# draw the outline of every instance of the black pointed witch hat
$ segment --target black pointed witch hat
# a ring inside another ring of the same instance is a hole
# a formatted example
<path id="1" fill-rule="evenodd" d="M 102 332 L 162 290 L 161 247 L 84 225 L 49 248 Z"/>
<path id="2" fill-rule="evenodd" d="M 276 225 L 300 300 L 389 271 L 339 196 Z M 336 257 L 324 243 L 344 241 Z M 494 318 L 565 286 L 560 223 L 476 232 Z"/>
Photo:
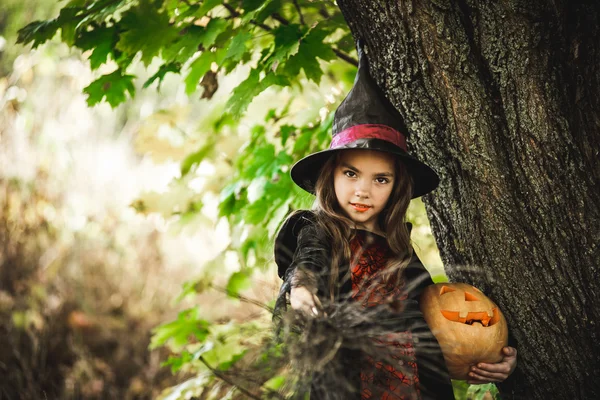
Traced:
<path id="1" fill-rule="evenodd" d="M 367 59 L 359 42 L 358 50 L 359 64 L 354 86 L 335 112 L 333 126 L 333 137 L 329 149 L 311 154 L 297 162 L 291 169 L 291 177 L 296 184 L 313 195 L 316 182 L 322 167 L 329 158 L 337 152 L 346 149 L 378 150 L 398 156 L 413 179 L 413 191 L 412 198 L 416 198 L 428 193 L 436 188 L 439 182 L 439 178 L 433 169 L 407 153 L 406 136 L 408 132 L 401 115 L 387 99 L 369 74 Z"/>

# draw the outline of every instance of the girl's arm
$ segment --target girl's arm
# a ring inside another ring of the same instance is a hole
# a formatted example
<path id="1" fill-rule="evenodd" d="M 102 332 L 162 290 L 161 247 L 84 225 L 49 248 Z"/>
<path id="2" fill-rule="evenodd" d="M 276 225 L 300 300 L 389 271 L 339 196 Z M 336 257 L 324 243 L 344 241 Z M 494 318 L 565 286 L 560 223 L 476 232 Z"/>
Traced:
<path id="1" fill-rule="evenodd" d="M 324 272 L 328 270 L 328 258 L 329 256 L 325 242 L 318 233 L 314 226 L 306 225 L 299 233 L 297 245 L 288 273 L 291 281 L 290 302 L 291 307 L 296 310 L 305 312 L 309 314 L 318 315 L 322 307 L 321 303 L 318 297 L 318 290 L 321 285 L 320 282 L 326 275 Z"/>
<path id="2" fill-rule="evenodd" d="M 278 266 L 278 272 L 284 283 L 277 304 L 284 309 L 284 297 L 289 294 L 290 305 L 294 309 L 304 311 L 310 314 L 318 314 L 322 306 L 318 296 L 319 291 L 324 287 L 323 283 L 327 274 L 330 257 L 326 239 L 319 233 L 312 220 L 312 213 L 304 211 L 291 216 L 284 224 L 276 238 L 275 247 L 275 260 Z"/>

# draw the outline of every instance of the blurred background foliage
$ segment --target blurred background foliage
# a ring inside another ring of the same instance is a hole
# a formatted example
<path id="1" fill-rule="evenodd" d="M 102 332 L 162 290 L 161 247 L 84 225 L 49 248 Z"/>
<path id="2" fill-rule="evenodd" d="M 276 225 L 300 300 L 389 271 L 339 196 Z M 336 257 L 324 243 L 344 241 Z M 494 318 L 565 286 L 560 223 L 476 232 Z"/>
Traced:
<path id="1" fill-rule="evenodd" d="M 293 185 L 288 173 L 293 161 L 328 145 L 333 112 L 351 86 L 355 71 L 354 43 L 334 2 L 292 1 L 165 1 L 79 0 L 57 3 L 53 0 L 4 0 L 0 16 L 0 161 L 0 347 L 0 398 L 165 398 L 230 398 L 246 396 L 213 373 L 258 355 L 257 350 L 269 338 L 270 310 L 279 285 L 272 258 L 273 236 L 288 212 L 311 206 L 312 198 Z M 414 200 L 409 211 L 416 251 L 437 281 L 446 279 L 421 201 Z M 488 389 L 456 383 L 459 398 L 483 398 Z M 281 386 L 281 375 L 264 376 L 261 388 L 265 396 Z"/>

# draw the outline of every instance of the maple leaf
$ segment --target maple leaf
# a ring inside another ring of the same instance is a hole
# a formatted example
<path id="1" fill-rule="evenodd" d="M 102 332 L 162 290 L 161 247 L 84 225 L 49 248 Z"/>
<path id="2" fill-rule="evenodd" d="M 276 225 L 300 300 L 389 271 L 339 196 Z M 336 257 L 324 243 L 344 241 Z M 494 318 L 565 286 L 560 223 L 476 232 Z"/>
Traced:
<path id="1" fill-rule="evenodd" d="M 239 117 L 246 109 L 253 99 L 267 88 L 274 85 L 279 86 L 285 86 L 290 84 L 289 80 L 285 76 L 277 75 L 273 73 L 267 73 L 265 77 L 260 80 L 260 71 L 257 69 L 253 69 L 246 80 L 236 87 L 227 103 L 227 109 L 231 112 L 234 117 Z"/>
<path id="2" fill-rule="evenodd" d="M 201 17 L 205 15 L 211 10 L 217 6 L 223 4 L 223 0 L 203 0 L 202 5 L 199 9 L 194 15 L 197 17 Z"/>
<path id="3" fill-rule="evenodd" d="M 336 56 L 329 44 L 324 43 L 324 39 L 331 33 L 330 29 L 323 29 L 315 27 L 305 36 L 301 40 L 297 53 L 291 57 L 286 64 L 286 71 L 288 76 L 296 76 L 301 68 L 303 69 L 308 79 L 313 81 L 318 84 L 323 74 L 321 67 L 317 58 L 327 61 L 334 60 Z"/>
<path id="4" fill-rule="evenodd" d="M 168 63 L 160 66 L 159 70 L 151 77 L 144 83 L 143 87 L 146 88 L 150 86 L 154 81 L 158 80 L 158 88 L 160 91 L 160 86 L 166 74 L 170 72 L 174 73 L 178 73 L 181 69 L 181 65 L 178 63 Z"/>
<path id="5" fill-rule="evenodd" d="M 52 20 L 48 21 L 34 21 L 18 31 L 18 35 L 17 42 L 26 45 L 31 42 L 33 42 L 32 48 L 35 48 L 49 40 L 55 35 L 60 26 L 56 20 Z"/>
<path id="6" fill-rule="evenodd" d="M 214 18 L 210 20 L 205 29 L 205 32 L 202 38 L 201 42 L 202 46 L 206 49 L 210 48 L 215 42 L 218 36 L 225 31 L 226 31 L 230 24 L 227 20 L 220 18 Z"/>
<path id="7" fill-rule="evenodd" d="M 118 39 L 118 36 L 116 27 L 111 27 L 101 26 L 92 30 L 84 32 L 76 39 L 75 45 L 84 51 L 91 50 L 92 52 L 89 58 L 91 68 L 95 70 L 108 61 L 108 57 L 113 54 L 114 47 Z"/>
<path id="8" fill-rule="evenodd" d="M 131 96 L 135 96 L 135 88 L 133 84 L 134 75 L 123 75 L 121 69 L 118 69 L 110 74 L 104 75 L 94 81 L 83 90 L 88 96 L 87 102 L 89 106 L 93 106 L 106 98 L 106 100 L 113 108 L 126 100 L 128 92 Z"/>
<path id="9" fill-rule="evenodd" d="M 268 67 L 272 67 L 275 69 L 277 65 L 287 60 L 289 57 L 297 52 L 300 44 L 300 40 L 305 33 L 300 25 L 296 24 L 292 24 L 288 25 L 282 25 L 273 31 L 274 37 L 273 51 L 266 61 Z"/>
<path id="10" fill-rule="evenodd" d="M 183 63 L 193 56 L 198 50 L 199 46 L 202 41 L 206 28 L 194 25 L 191 25 L 182 29 L 178 33 L 178 37 L 168 46 L 162 49 L 161 56 L 165 61 L 170 61 Z"/>
<path id="11" fill-rule="evenodd" d="M 169 23 L 169 16 L 165 11 L 161 11 L 156 7 L 147 1 L 142 1 L 138 7 L 135 7 L 125 12 L 119 24 L 123 31 L 117 44 L 117 48 L 122 51 L 131 55 L 141 52 L 142 56 L 141 60 L 148 67 L 153 57 L 158 56 L 162 48 L 166 47 L 177 38 L 178 32 L 177 28 Z"/>
<path id="12" fill-rule="evenodd" d="M 241 32 L 232 39 L 230 44 L 228 47 L 227 52 L 224 59 L 230 59 L 234 61 L 239 61 L 248 49 L 247 48 L 245 43 L 252 39 L 252 35 L 248 32 Z"/>

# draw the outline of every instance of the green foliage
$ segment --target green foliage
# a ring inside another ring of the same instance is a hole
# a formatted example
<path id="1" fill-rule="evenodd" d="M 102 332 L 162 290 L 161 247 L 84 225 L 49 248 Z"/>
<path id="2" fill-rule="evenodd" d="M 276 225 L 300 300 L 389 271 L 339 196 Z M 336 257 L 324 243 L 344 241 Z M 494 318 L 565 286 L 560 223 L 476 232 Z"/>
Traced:
<path id="1" fill-rule="evenodd" d="M 238 65 L 250 65 L 251 71 L 247 80 L 234 91 L 228 104 L 228 110 L 238 118 L 258 94 L 272 86 L 287 87 L 298 82 L 301 70 L 309 80 L 319 83 L 323 74 L 323 67 L 319 60 L 330 61 L 337 58 L 333 50 L 342 35 L 337 34 L 339 29 L 348 30 L 340 22 L 341 14 L 333 4 L 324 3 L 298 2 L 299 10 L 290 1 L 220 1 L 210 0 L 199 2 L 168 0 L 97 0 L 83 1 L 75 0 L 67 4 L 55 19 L 30 23 L 19 31 L 18 42 L 36 47 L 51 39 L 60 31 L 62 41 L 83 51 L 89 51 L 90 68 L 97 70 L 104 66 L 117 67 L 120 73 L 101 76 L 86 89 L 90 106 L 105 100 L 114 107 L 126 100 L 125 92 L 131 92 L 132 76 L 127 71 L 137 57 L 149 68 L 155 59 L 159 59 L 157 70 L 146 83 L 146 87 L 156 80 L 160 83 L 167 72 L 184 75 L 188 94 L 194 93 L 203 77 L 214 68 L 216 72 L 231 73 Z M 253 54 L 261 54 L 259 61 Z"/>
<path id="2" fill-rule="evenodd" d="M 2 0 L 2 4 L 0 14 L 0 35 L 7 41 L 2 49 L 2 54 L 0 57 L 0 76 L 7 76 L 12 71 L 14 71 L 13 64 L 16 57 L 21 54 L 23 49 L 19 46 L 14 45 L 19 35 L 17 31 L 21 29 L 33 19 L 39 19 L 44 20 L 57 13 L 58 5 L 55 0 Z M 44 34 L 40 33 L 38 42 L 43 41 Z M 35 33 L 25 31 L 20 35 L 30 35 Z M 35 30 L 35 27 L 30 27 L 29 30 Z"/>
<path id="3" fill-rule="evenodd" d="M 147 67 L 154 57 L 159 55 L 162 48 L 166 47 L 172 43 L 179 33 L 171 27 L 170 21 L 170 16 L 163 10 L 156 10 L 161 4 L 157 1 L 153 3 L 149 0 L 142 0 L 138 6 L 132 8 L 126 13 L 122 17 L 118 24 L 130 28 L 120 34 L 120 38 L 117 44 L 116 48 L 125 54 L 141 54 L 141 59 Z"/>
<path id="4" fill-rule="evenodd" d="M 114 107 L 126 100 L 128 92 L 132 97 L 135 93 L 135 88 L 132 82 L 135 76 L 129 75 L 124 75 L 120 69 L 119 69 L 111 73 L 100 77 L 84 89 L 84 91 L 88 96 L 88 105 L 92 106 L 98 103 L 104 99 L 112 106 Z"/>
<path id="5" fill-rule="evenodd" d="M 477 385 L 470 385 L 467 391 L 467 399 L 478 400 L 485 400 L 490 394 L 492 399 L 499 399 L 499 393 L 497 387 L 492 383 L 487 384 Z"/>
<path id="6" fill-rule="evenodd" d="M 465 381 L 459 381 L 453 380 L 452 382 L 455 398 L 461 400 L 461 399 L 472 400 L 499 399 L 499 393 L 497 387 L 492 383 L 488 384 L 476 385 L 470 385 Z"/>
<path id="7" fill-rule="evenodd" d="M 53 20 L 49 21 L 40 21 L 31 23 L 19 31 L 18 38 L 18 42 L 24 43 L 28 43 L 32 42 L 32 47 L 35 48 L 53 38 L 59 27 L 58 20 Z"/>
<path id="8" fill-rule="evenodd" d="M 248 289 L 252 284 L 251 278 L 249 274 L 244 271 L 240 271 L 232 274 L 227 284 L 226 291 L 230 296 L 235 297 L 242 291 Z"/>
<path id="9" fill-rule="evenodd" d="M 211 325 L 208 322 L 200 318 L 200 311 L 198 307 L 180 312 L 176 320 L 172 322 L 162 325 L 155 329 L 150 348 L 153 349 L 171 342 L 174 347 L 181 347 L 188 343 L 189 338 L 192 337 L 201 342 L 206 338 L 209 333 L 208 327 Z"/>

